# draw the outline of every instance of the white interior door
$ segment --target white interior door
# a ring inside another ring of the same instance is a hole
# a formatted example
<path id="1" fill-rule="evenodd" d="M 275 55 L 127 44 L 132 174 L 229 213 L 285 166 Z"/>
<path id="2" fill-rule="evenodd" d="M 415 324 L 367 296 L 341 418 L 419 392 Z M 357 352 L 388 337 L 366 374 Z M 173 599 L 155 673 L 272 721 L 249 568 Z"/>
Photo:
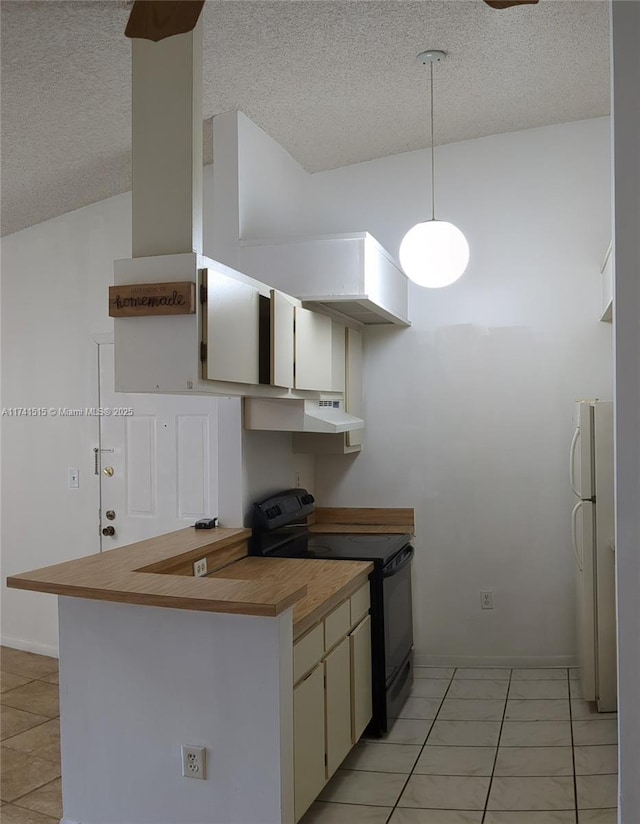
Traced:
<path id="1" fill-rule="evenodd" d="M 201 517 L 218 516 L 217 439 L 217 398 L 197 396 L 114 393 L 114 344 L 100 344 L 99 349 L 99 365 L 100 407 L 111 411 L 100 416 L 100 440 L 95 469 L 100 475 L 100 514 L 101 550 L 110 549 L 188 526 Z"/>

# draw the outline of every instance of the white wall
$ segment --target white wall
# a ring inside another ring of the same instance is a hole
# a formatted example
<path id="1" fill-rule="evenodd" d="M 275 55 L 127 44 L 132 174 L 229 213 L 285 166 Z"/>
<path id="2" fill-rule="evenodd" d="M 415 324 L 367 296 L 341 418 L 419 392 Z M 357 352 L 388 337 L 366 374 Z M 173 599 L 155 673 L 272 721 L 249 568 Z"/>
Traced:
<path id="1" fill-rule="evenodd" d="M 123 195 L 92 205 L 2 239 L 2 391 L 4 407 L 64 407 L 77 408 L 97 406 L 97 348 L 92 335 L 112 331 L 112 323 L 107 314 L 107 287 L 113 283 L 113 259 L 130 255 L 130 195 Z M 55 596 L 6 589 L 3 579 L 12 574 L 56 563 L 98 551 L 98 480 L 93 473 L 93 448 L 97 443 L 98 418 L 92 417 L 3 417 L 2 468 L 2 643 L 55 655 L 57 648 L 57 613 Z M 80 468 L 80 489 L 67 489 L 67 468 Z"/>
<path id="2" fill-rule="evenodd" d="M 467 141 L 436 149 L 437 211 L 464 230 L 471 248 L 471 264 L 460 282 L 444 290 L 410 289 L 410 330 L 376 327 L 365 332 L 365 447 L 360 457 L 319 457 L 316 484 L 322 504 L 377 506 L 415 506 L 417 527 L 415 575 L 416 656 L 419 661 L 565 663 L 575 654 L 573 568 L 569 523 L 572 497 L 568 487 L 567 452 L 572 430 L 573 399 L 588 397 L 612 398 L 612 326 L 600 323 L 600 265 L 610 234 L 609 120 L 601 119 Z M 428 154 L 415 152 L 313 176 L 318 209 L 305 217 L 314 232 L 369 230 L 394 255 L 407 228 L 427 216 Z M 480 611 L 480 590 L 494 590 L 495 610 Z"/>
<path id="3" fill-rule="evenodd" d="M 640 224 L 640 111 L 637 104 L 640 78 L 640 3 L 612 2 L 612 11 L 615 202 L 615 277 L 616 423 L 617 495 L 616 552 L 618 568 L 619 684 L 619 745 L 620 779 L 619 821 L 623 824 L 640 820 L 640 708 L 637 701 L 640 691 L 640 554 L 640 517 L 638 506 L 640 499 L 640 309 L 640 247 L 638 241 L 638 228 Z"/>

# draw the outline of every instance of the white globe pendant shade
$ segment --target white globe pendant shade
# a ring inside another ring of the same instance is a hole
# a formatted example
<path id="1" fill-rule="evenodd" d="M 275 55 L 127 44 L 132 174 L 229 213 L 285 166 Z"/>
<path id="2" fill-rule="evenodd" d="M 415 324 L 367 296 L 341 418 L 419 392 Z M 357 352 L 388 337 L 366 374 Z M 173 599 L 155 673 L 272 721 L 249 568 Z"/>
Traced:
<path id="1" fill-rule="evenodd" d="M 399 254 L 400 263 L 407 276 L 414 282 L 422 287 L 437 288 L 449 285 L 455 281 L 465 272 L 469 259 L 469 246 L 463 233 L 454 225 L 445 221 L 431 220 L 416 224 L 405 235 L 400 245 Z"/>

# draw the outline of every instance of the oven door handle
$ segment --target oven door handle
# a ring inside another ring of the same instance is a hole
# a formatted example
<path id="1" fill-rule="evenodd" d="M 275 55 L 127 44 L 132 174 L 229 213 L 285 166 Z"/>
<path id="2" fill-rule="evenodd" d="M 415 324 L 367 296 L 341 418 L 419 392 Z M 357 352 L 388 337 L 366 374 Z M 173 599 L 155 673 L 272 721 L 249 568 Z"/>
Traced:
<path id="1" fill-rule="evenodd" d="M 388 578 L 393 576 L 402 571 L 405 567 L 409 565 L 414 555 L 415 551 L 413 546 L 409 545 L 403 550 L 404 556 L 398 565 L 395 565 L 388 571 L 383 570 L 383 578 Z"/>

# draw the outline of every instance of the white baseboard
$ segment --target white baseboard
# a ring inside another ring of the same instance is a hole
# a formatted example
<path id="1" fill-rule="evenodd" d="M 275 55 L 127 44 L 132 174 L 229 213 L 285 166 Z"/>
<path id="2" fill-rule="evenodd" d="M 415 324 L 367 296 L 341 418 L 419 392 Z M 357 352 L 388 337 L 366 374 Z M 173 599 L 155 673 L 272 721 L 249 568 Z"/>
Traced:
<path id="1" fill-rule="evenodd" d="M 39 643 L 7 636 L 2 633 L 0 640 L 3 646 L 57 658 L 59 657 L 59 653 L 58 646 Z"/>
<path id="2" fill-rule="evenodd" d="M 462 656 L 440 655 L 423 655 L 415 654 L 414 659 L 414 666 L 463 667 L 488 667 L 521 668 L 574 667 L 578 665 L 577 657 L 573 655 L 553 656 Z"/>

